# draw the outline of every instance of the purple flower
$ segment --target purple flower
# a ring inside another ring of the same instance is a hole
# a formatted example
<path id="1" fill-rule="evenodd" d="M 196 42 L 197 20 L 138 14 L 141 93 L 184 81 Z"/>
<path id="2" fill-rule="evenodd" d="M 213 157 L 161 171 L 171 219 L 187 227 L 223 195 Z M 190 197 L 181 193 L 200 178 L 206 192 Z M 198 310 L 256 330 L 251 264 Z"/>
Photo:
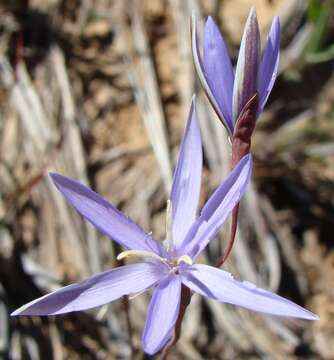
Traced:
<path id="1" fill-rule="evenodd" d="M 122 266 L 96 275 L 80 283 L 67 286 L 31 302 L 14 311 L 11 315 L 54 315 L 87 309 L 102 305 L 128 294 L 140 293 L 149 288 L 154 288 L 148 311 L 142 339 L 143 347 L 146 353 L 153 354 L 159 351 L 171 337 L 180 309 L 181 288 L 182 284 L 197 293 L 224 302 L 241 306 L 251 310 L 278 316 L 289 316 L 313 320 L 317 319 L 317 316 L 288 300 L 246 282 L 238 282 L 227 272 L 204 264 L 195 264 L 196 259 L 210 241 L 218 232 L 229 214 L 245 192 L 251 172 L 251 155 L 246 155 L 235 167 L 224 182 L 220 185 L 207 202 L 197 219 L 196 214 L 199 199 L 202 167 L 202 145 L 193 102 L 181 147 L 179 159 L 176 168 L 171 192 L 167 207 L 166 238 L 164 242 L 158 242 L 100 196 L 81 184 L 58 174 L 50 174 L 57 187 L 75 209 L 102 232 L 126 249 L 119 255 L 118 259 L 129 257 L 139 259 L 138 263 Z"/>
<path id="2" fill-rule="evenodd" d="M 214 109 L 232 137 L 236 123 L 246 104 L 253 96 L 257 94 L 257 104 L 256 118 L 263 110 L 273 86 L 277 73 L 279 58 L 280 30 L 279 18 L 275 17 L 272 23 L 263 55 L 261 60 L 260 53 L 260 38 L 255 9 L 251 8 L 245 27 L 240 48 L 235 74 L 227 50 L 224 40 L 217 26 L 210 16 L 207 20 L 204 31 L 204 43 L 203 56 L 200 56 L 196 28 L 196 21 L 194 17 L 192 23 L 192 44 L 195 66 L 202 84 Z"/>

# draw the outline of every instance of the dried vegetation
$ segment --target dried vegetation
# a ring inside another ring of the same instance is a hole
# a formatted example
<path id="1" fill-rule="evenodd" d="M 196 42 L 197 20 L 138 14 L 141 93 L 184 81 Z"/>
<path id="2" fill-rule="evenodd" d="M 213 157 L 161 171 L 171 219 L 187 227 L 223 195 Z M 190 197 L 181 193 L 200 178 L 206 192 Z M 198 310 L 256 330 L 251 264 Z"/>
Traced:
<path id="1" fill-rule="evenodd" d="M 0 8 L 0 357 L 14 359 L 110 359 L 145 358 L 140 349 L 140 336 L 143 325 L 148 297 L 143 295 L 129 301 L 125 299 L 93 311 L 52 318 L 10 318 L 8 314 L 20 305 L 62 285 L 77 281 L 93 273 L 116 265 L 115 257 L 120 249 L 99 234 L 70 209 L 47 177 L 48 171 L 56 171 L 86 183 L 111 201 L 158 238 L 163 238 L 166 191 L 170 185 L 173 166 L 192 93 L 199 90 L 198 109 L 206 156 L 202 202 L 228 171 L 229 147 L 224 130 L 200 90 L 192 64 L 189 33 L 190 11 L 195 10 L 201 20 L 209 13 L 214 14 L 228 40 L 231 53 L 235 56 L 241 31 L 250 3 L 256 3 L 261 30 L 265 33 L 273 15 L 280 14 L 283 24 L 281 74 L 274 89 L 267 110 L 258 124 L 253 147 L 255 166 L 252 183 L 242 205 L 238 237 L 233 255 L 225 267 L 236 275 L 278 292 L 320 314 L 320 321 L 314 323 L 265 317 L 194 296 L 185 318 L 182 337 L 170 359 L 333 359 L 334 349 L 334 134 L 333 111 L 334 87 L 333 62 L 315 65 L 302 62 L 304 50 L 310 37 L 310 25 L 305 19 L 305 1 L 234 1 L 164 0 L 155 1 L 89 0 L 28 0 L 24 1 L 2 1 Z M 213 263 L 225 247 L 228 225 L 201 260 Z"/>

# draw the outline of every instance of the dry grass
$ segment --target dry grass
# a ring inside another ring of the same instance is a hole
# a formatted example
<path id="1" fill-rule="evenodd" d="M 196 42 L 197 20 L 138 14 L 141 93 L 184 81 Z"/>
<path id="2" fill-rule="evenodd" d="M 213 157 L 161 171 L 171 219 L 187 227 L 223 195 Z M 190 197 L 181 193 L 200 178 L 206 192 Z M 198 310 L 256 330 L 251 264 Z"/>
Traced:
<path id="1" fill-rule="evenodd" d="M 54 318 L 9 318 L 8 314 L 20 305 L 62 285 L 77 281 L 95 272 L 115 266 L 119 248 L 98 233 L 69 208 L 48 178 L 48 171 L 56 171 L 88 184 L 119 207 L 147 230 L 152 230 L 157 238 L 163 238 L 165 204 L 177 151 L 192 93 L 198 91 L 198 110 L 205 151 L 202 203 L 228 171 L 229 147 L 225 132 L 199 88 L 192 64 L 188 26 L 191 12 L 194 8 L 201 22 L 205 14 L 214 12 L 223 25 L 232 54 L 236 55 L 237 45 L 231 29 L 240 30 L 245 14 L 238 11 L 239 1 L 210 1 L 203 4 L 196 0 L 142 1 L 51 1 L 31 0 L 26 8 L 19 0 L 0 4 L 0 195 L 0 356 L 12 359 L 104 359 L 143 358 L 140 348 L 140 338 L 149 296 L 142 295 L 129 302 L 130 325 L 126 315 L 127 304 L 119 300 L 97 310 Z M 306 8 L 298 1 L 258 1 L 259 20 L 265 32 L 273 13 L 281 13 L 287 31 L 283 33 L 282 71 L 267 110 L 257 128 L 253 146 L 255 165 L 252 183 L 242 205 L 238 236 L 232 257 L 225 266 L 239 278 L 246 279 L 286 296 L 320 314 L 321 320 L 316 323 L 270 318 L 194 296 L 186 315 L 182 336 L 171 359 L 252 359 L 259 358 L 282 359 L 331 359 L 333 354 L 334 316 L 333 302 L 334 146 L 333 108 L 334 78 L 328 65 L 297 68 L 301 78 L 297 84 L 286 79 L 302 55 L 309 32 L 301 21 Z M 225 227 L 203 257 L 203 261 L 214 263 L 224 248 L 228 227 Z M 133 330 L 129 340 L 129 324 Z M 297 30 L 289 32 L 293 24 Z"/>

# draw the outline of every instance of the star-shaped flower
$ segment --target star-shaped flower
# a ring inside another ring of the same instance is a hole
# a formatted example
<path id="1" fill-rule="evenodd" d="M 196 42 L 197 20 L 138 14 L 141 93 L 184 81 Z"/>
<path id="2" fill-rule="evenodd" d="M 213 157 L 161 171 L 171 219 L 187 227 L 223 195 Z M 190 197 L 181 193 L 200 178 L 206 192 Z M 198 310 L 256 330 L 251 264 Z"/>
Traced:
<path id="1" fill-rule="evenodd" d="M 279 60 L 280 30 L 279 18 L 275 17 L 271 25 L 265 49 L 261 59 L 260 52 L 260 37 L 255 8 L 251 8 L 250 12 L 245 26 L 236 67 L 235 73 L 223 38 L 217 26 L 212 18 L 208 17 L 205 25 L 203 55 L 200 54 L 196 28 L 196 20 L 194 16 L 192 22 L 192 46 L 195 66 L 200 79 L 210 101 L 218 116 L 225 126 L 230 136 L 232 137 L 238 119 L 247 103 L 256 95 L 256 118 L 262 112 L 271 91 L 276 78 Z"/>
<path id="2" fill-rule="evenodd" d="M 165 242 L 158 242 L 100 196 L 80 183 L 58 174 L 51 174 L 54 183 L 70 204 L 83 216 L 102 232 L 126 249 L 117 258 L 136 257 L 140 262 L 115 268 L 96 275 L 80 283 L 67 286 L 31 302 L 14 311 L 11 315 L 55 315 L 92 308 L 112 301 L 124 295 L 138 293 L 153 287 L 153 293 L 148 309 L 142 340 L 144 351 L 150 355 L 159 351 L 171 337 L 180 309 L 181 288 L 182 284 L 197 293 L 224 302 L 244 307 L 251 310 L 278 316 L 288 316 L 314 320 L 318 317 L 290 301 L 247 282 L 237 282 L 228 272 L 207 265 L 195 263 L 197 257 L 217 234 L 229 214 L 245 192 L 251 172 L 251 155 L 247 155 L 236 165 L 227 178 L 216 190 L 206 203 L 197 219 L 196 214 L 199 199 L 202 167 L 202 144 L 193 103 L 192 105 L 174 176 L 170 197 L 167 208 L 166 237 Z"/>

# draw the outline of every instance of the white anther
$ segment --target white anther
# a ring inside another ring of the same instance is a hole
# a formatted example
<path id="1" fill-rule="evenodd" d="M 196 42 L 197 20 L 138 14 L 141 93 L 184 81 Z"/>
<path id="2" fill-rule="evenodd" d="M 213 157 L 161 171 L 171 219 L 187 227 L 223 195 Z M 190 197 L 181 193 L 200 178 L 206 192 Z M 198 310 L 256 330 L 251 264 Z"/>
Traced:
<path id="1" fill-rule="evenodd" d="M 164 262 L 166 262 L 166 259 L 163 258 L 156 254 L 155 253 L 143 250 L 127 250 L 122 252 L 117 256 L 117 260 L 121 260 L 128 257 L 132 257 L 149 258 L 157 260 Z"/>
<path id="2" fill-rule="evenodd" d="M 191 258 L 187 255 L 184 255 L 177 258 L 177 264 L 178 266 L 181 262 L 185 262 L 184 263 L 189 265 L 193 265 L 193 262 Z"/>

